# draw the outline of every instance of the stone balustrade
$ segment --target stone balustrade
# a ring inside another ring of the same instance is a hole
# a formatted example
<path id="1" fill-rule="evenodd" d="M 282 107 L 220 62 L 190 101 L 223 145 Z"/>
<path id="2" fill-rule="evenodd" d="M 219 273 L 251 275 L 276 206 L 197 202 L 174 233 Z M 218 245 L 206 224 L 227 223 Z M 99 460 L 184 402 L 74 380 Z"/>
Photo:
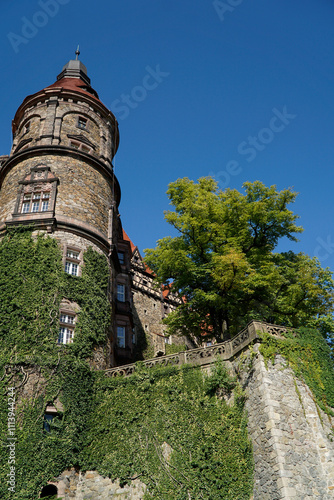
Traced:
<path id="1" fill-rule="evenodd" d="M 150 368 L 157 366 L 179 366 L 187 363 L 202 366 L 209 365 L 218 359 L 227 360 L 232 358 L 245 347 L 259 338 L 257 332 L 266 332 L 274 336 L 278 336 L 287 331 L 286 327 L 266 323 L 257 321 L 251 321 L 246 328 L 239 332 L 233 339 L 207 347 L 193 349 L 169 355 L 154 358 L 143 361 L 144 365 Z M 136 371 L 136 364 L 129 364 L 106 370 L 105 371 L 105 376 L 109 377 L 126 376 L 130 375 Z"/>

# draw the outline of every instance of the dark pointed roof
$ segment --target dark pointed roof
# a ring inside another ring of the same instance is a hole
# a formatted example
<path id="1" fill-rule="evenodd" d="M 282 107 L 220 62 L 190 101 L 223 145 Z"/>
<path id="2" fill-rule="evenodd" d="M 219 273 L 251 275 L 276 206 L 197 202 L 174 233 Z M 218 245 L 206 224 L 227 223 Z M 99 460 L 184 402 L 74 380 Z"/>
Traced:
<path id="1" fill-rule="evenodd" d="M 97 92 L 91 87 L 91 81 L 87 73 L 87 69 L 85 65 L 78 59 L 80 53 L 78 45 L 76 52 L 76 60 L 71 60 L 66 64 L 64 66 L 61 72 L 57 77 L 57 81 L 53 84 L 46 88 L 58 87 L 67 88 L 71 90 L 75 90 L 82 91 L 86 92 L 94 96 L 99 99 Z"/>
<path id="2" fill-rule="evenodd" d="M 63 68 L 61 73 L 57 76 L 57 81 L 67 77 L 70 78 L 79 78 L 89 85 L 91 81 L 87 74 L 87 69 L 85 65 L 79 60 L 70 60 Z"/>

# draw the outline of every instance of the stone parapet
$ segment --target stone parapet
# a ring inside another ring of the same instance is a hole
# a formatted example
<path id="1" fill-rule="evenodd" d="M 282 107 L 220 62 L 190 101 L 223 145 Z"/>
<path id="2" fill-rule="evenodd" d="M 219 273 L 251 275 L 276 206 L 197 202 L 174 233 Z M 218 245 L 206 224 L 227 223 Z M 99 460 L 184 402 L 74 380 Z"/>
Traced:
<path id="1" fill-rule="evenodd" d="M 156 366 L 182 365 L 186 363 L 202 366 L 209 365 L 218 359 L 229 360 L 251 343 L 258 339 L 257 331 L 266 332 L 277 335 L 281 332 L 286 331 L 285 327 L 256 321 L 252 321 L 247 326 L 232 339 L 215 345 L 210 347 L 192 349 L 174 354 L 158 357 L 143 361 L 144 365 L 150 368 Z M 129 364 L 113 368 L 105 371 L 105 375 L 109 377 L 124 376 L 130 375 L 136 371 L 136 364 Z"/>

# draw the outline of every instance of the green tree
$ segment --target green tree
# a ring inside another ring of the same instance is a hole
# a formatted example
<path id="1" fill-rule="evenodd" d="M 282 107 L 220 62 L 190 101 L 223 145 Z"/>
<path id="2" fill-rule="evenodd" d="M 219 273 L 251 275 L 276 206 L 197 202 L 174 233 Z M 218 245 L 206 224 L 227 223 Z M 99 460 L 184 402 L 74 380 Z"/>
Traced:
<path id="1" fill-rule="evenodd" d="M 165 212 L 165 218 L 180 234 L 175 237 L 167 237 L 157 241 L 157 248 L 146 250 L 146 262 L 155 273 L 158 281 L 171 289 L 174 293 L 183 298 L 182 304 L 164 320 L 171 333 L 181 333 L 201 339 L 204 332 L 220 341 L 233 336 L 252 319 L 257 319 L 293 327 L 306 326 L 319 327 L 324 335 L 331 334 L 334 330 L 332 315 L 334 300 L 334 283 L 329 269 L 323 269 L 318 260 L 301 253 L 273 253 L 279 241 L 284 237 L 297 242 L 296 235 L 304 230 L 296 224 L 297 216 L 288 207 L 295 199 L 297 194 L 289 189 L 277 191 L 276 186 L 267 187 L 259 181 L 244 183 L 245 195 L 233 189 L 219 190 L 216 182 L 211 178 L 200 178 L 197 183 L 184 177 L 170 184 L 167 193 L 174 210 Z"/>

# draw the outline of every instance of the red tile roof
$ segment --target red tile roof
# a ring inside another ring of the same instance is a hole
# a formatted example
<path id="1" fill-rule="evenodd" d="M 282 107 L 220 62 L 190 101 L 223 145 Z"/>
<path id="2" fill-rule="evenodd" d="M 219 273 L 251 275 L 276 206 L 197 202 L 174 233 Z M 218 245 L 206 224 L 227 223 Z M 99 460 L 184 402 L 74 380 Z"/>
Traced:
<path id="1" fill-rule="evenodd" d="M 46 90 L 52 88 L 61 88 L 69 90 L 78 91 L 88 96 L 93 97 L 93 98 L 101 103 L 100 99 L 93 93 L 86 90 L 84 90 L 90 87 L 84 81 L 79 78 L 63 78 L 50 85 L 44 89 L 42 90 Z"/>
<path id="2" fill-rule="evenodd" d="M 130 244 L 132 253 L 134 252 L 137 247 L 136 247 L 126 233 L 124 229 L 122 230 L 123 232 L 123 240 L 128 241 Z"/>

